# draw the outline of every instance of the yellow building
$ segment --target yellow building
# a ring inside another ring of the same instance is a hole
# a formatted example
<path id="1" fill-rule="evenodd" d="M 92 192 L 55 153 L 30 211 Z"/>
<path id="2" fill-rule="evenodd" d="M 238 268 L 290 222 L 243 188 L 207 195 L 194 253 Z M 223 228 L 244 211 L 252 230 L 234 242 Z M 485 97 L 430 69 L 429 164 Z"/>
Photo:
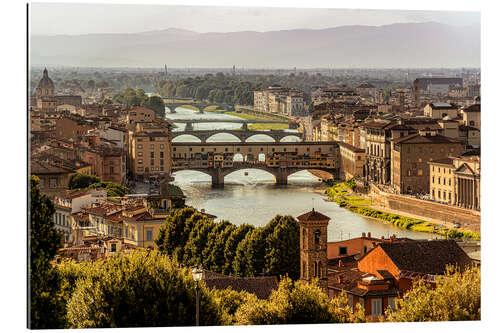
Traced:
<path id="1" fill-rule="evenodd" d="M 480 155 L 475 153 L 464 153 L 459 157 L 449 157 L 429 162 L 430 172 L 430 196 L 432 200 L 462 207 L 468 209 L 480 210 Z"/>
<path id="2" fill-rule="evenodd" d="M 135 177 L 145 177 L 165 175 L 169 176 L 172 168 L 172 135 L 169 124 L 167 122 L 156 119 L 155 121 L 147 122 L 138 122 L 133 130 L 129 132 L 129 164 L 130 170 Z"/>

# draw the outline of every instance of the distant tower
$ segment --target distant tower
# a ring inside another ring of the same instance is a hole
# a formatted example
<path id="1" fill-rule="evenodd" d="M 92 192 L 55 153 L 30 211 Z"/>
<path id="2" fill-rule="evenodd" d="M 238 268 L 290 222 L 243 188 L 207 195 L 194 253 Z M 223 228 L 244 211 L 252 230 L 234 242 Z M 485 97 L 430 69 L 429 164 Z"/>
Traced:
<path id="1" fill-rule="evenodd" d="M 300 229 L 300 280 L 305 283 L 309 283 L 317 277 L 319 286 L 326 294 L 327 292 L 327 241 L 327 229 L 330 218 L 314 210 L 314 208 L 309 212 L 301 215 L 297 217 Z"/>
<path id="2" fill-rule="evenodd" d="M 46 97 L 50 97 L 54 96 L 54 93 L 55 87 L 53 82 L 48 75 L 48 72 L 46 68 L 45 68 L 43 72 L 43 75 L 37 86 L 36 91 L 36 96 L 37 98 Z"/>
<path id="3" fill-rule="evenodd" d="M 294 67 L 294 74 L 296 74 L 296 67 Z"/>
<path id="4" fill-rule="evenodd" d="M 235 74 L 235 65 L 233 65 L 232 72 L 234 76 Z"/>
<path id="5" fill-rule="evenodd" d="M 166 63 L 165 65 L 165 75 L 167 78 L 168 74 L 168 69 Z"/>

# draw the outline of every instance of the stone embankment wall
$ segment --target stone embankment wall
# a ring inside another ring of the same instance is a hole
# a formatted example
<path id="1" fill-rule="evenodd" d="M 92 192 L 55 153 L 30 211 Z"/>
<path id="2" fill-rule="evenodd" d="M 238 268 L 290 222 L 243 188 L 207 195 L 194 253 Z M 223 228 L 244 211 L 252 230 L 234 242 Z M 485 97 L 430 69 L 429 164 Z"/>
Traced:
<path id="1" fill-rule="evenodd" d="M 379 206 L 407 213 L 430 218 L 446 222 L 460 223 L 469 225 L 472 224 L 480 225 L 480 212 L 449 205 L 432 202 L 395 194 L 386 193 L 381 191 L 374 186 L 371 186 L 369 197 L 374 204 Z"/>

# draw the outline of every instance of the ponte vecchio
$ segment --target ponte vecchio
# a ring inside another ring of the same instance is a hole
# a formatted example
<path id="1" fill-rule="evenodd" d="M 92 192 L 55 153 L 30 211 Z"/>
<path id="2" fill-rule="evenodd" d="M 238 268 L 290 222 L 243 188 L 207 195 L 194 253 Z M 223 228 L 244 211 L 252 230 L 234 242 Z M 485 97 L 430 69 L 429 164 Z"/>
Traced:
<path id="1" fill-rule="evenodd" d="M 339 144 L 335 141 L 329 142 L 275 142 L 269 143 L 257 142 L 235 143 L 231 142 L 199 143 L 172 143 L 173 172 L 185 170 L 193 170 L 202 172 L 212 176 L 212 185 L 223 185 L 225 176 L 235 171 L 243 169 L 262 169 L 274 175 L 278 185 L 286 185 L 288 176 L 302 170 L 321 170 L 332 174 L 334 178 L 338 180 L 340 167 Z"/>

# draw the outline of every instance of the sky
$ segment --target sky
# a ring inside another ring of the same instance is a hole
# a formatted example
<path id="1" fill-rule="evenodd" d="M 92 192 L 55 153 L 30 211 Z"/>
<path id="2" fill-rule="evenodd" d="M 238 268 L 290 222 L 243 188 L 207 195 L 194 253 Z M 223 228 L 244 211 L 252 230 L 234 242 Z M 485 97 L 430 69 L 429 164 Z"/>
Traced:
<path id="1" fill-rule="evenodd" d="M 73 35 L 97 33 L 133 33 L 174 28 L 184 29 L 200 32 L 266 31 L 296 29 L 320 29 L 346 25 L 373 25 L 378 26 L 396 23 L 425 22 L 431 21 L 454 25 L 468 25 L 480 22 L 480 12 L 460 11 L 431 11 L 389 10 L 298 8 L 227 7 L 180 6 L 164 5 L 99 4 L 55 3 L 31 3 L 30 8 L 30 29 L 32 35 Z"/>

